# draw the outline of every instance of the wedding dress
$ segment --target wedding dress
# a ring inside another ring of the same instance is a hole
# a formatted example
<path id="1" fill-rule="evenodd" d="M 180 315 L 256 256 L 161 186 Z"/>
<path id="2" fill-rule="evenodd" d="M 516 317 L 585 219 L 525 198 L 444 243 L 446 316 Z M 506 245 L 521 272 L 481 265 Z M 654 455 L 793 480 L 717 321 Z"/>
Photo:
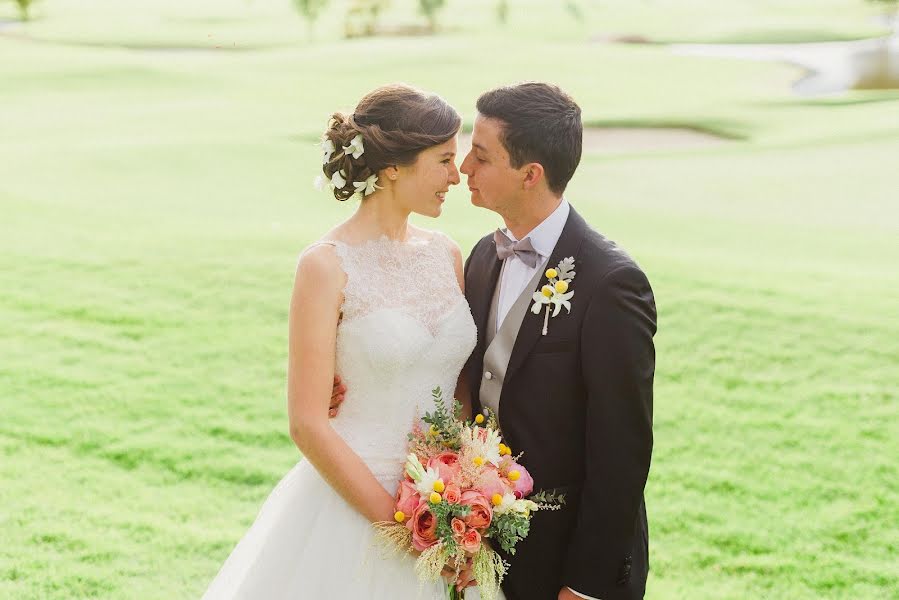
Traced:
<path id="1" fill-rule="evenodd" d="M 433 409 L 432 389 L 440 386 L 448 403 L 452 397 L 458 375 L 476 343 L 476 329 L 467 303 L 458 285 L 448 241 L 437 235 L 400 242 L 383 238 L 356 245 L 327 241 L 334 249 L 347 278 L 336 346 L 336 371 L 347 385 L 345 400 L 331 425 L 361 457 L 382 486 L 394 495 L 403 470 L 407 448 L 407 435 L 415 421 Z M 234 549 L 205 594 L 204 599 L 290 600 L 351 599 L 388 600 L 432 600 L 446 598 L 446 583 L 421 584 L 415 575 L 413 555 L 386 556 L 377 549 L 371 524 L 329 487 L 311 464 L 302 460 L 279 482 L 262 507 L 252 527 Z"/>

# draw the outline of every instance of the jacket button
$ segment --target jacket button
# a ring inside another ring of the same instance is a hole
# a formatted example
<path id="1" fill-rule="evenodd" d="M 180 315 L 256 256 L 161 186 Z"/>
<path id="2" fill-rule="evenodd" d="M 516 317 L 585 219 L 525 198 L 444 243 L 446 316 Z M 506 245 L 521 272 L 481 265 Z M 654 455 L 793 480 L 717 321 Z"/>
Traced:
<path id="1" fill-rule="evenodd" d="M 485 379 L 490 380 L 492 380 L 493 376 L 493 375 L 490 371 L 486 371 L 484 375 Z"/>

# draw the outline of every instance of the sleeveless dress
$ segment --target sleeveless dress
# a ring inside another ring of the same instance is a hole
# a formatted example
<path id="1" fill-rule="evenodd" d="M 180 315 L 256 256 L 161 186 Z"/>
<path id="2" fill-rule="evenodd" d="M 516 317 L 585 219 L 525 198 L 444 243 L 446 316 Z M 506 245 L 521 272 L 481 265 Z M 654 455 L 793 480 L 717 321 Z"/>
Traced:
<path id="1" fill-rule="evenodd" d="M 336 347 L 336 370 L 348 388 L 338 416 L 330 421 L 334 429 L 365 462 L 379 483 L 394 496 L 407 455 L 407 434 L 424 413 L 433 410 L 432 390 L 440 385 L 447 403 L 451 400 L 459 373 L 475 345 L 477 332 L 467 302 L 459 288 L 447 239 L 437 235 L 399 243 L 384 237 L 357 245 L 330 241 L 347 276 Z M 444 581 L 422 585 L 415 576 L 413 555 L 385 556 L 378 550 L 370 522 L 342 499 L 307 461 L 301 461 L 279 482 L 262 507 L 253 525 L 230 555 L 205 594 L 203 599 L 294 600 L 306 599 L 433 600 L 447 598 Z"/>

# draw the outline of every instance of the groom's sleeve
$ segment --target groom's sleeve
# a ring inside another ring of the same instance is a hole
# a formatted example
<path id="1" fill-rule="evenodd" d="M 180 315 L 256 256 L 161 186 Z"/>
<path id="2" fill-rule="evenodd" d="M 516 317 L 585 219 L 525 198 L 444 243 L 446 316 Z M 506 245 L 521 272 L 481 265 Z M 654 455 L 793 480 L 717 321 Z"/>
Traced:
<path id="1" fill-rule="evenodd" d="M 652 290 L 644 274 L 634 264 L 617 268 L 606 275 L 591 299 L 583 322 L 581 334 L 581 366 L 586 390 L 585 477 L 576 525 L 568 551 L 563 584 L 583 595 L 610 600 L 627 599 L 630 562 L 638 515 L 649 470 L 652 446 L 652 390 L 655 360 L 653 337 L 656 330 L 656 311 Z"/>
<path id="2" fill-rule="evenodd" d="M 465 296 L 470 305 L 473 302 L 470 293 L 471 284 L 470 271 L 470 267 L 472 260 L 480 245 L 483 240 L 479 240 L 471 250 L 464 263 L 463 271 L 465 286 Z M 471 353 L 462 369 L 462 376 L 468 380 L 469 391 L 475 389 L 473 382 L 478 376 L 473 373 L 475 363 L 477 359 L 478 352 L 476 350 Z M 480 412 L 480 406 L 479 399 L 472 392 L 471 402 L 472 412 Z"/>
<path id="3" fill-rule="evenodd" d="M 587 600 L 601 600 L 601 599 L 590 596 L 585 595 L 574 590 L 570 588 L 568 588 L 569 590 L 577 596 L 581 598 L 583 598 Z"/>

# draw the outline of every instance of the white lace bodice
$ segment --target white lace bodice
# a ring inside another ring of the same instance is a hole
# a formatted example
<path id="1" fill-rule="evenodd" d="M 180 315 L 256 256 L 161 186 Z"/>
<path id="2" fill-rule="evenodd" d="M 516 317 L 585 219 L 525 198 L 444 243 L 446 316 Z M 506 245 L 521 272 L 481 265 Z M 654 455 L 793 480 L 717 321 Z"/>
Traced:
<path id="1" fill-rule="evenodd" d="M 341 320 L 337 332 L 336 370 L 348 388 L 338 416 L 331 421 L 333 427 L 366 462 L 378 480 L 391 492 L 395 491 L 406 457 L 407 435 L 413 425 L 425 412 L 433 410 L 432 390 L 439 386 L 447 402 L 451 401 L 459 372 L 476 344 L 476 329 L 467 303 L 459 287 L 448 242 L 440 235 L 429 238 L 397 243 L 385 237 L 358 245 L 333 242 L 336 252 L 347 278 Z"/>

